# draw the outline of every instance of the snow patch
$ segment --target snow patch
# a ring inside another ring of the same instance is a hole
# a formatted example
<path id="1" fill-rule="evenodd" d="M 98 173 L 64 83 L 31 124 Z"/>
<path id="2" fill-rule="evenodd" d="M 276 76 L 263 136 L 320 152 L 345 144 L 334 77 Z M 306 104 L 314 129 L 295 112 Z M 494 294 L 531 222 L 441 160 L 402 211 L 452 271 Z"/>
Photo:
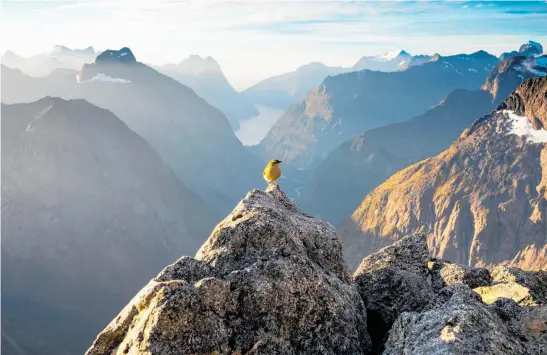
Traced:
<path id="1" fill-rule="evenodd" d="M 540 43 L 533 41 L 528 41 L 526 44 L 526 48 L 528 48 L 535 47 L 538 52 L 541 53 L 543 49 Z"/>
<path id="2" fill-rule="evenodd" d="M 123 57 L 127 55 L 129 53 L 126 52 L 124 52 L 120 54 L 120 57 Z"/>
<path id="3" fill-rule="evenodd" d="M 478 71 L 472 68 L 468 68 L 469 73 L 470 72 L 473 72 L 478 73 Z"/>
<path id="4" fill-rule="evenodd" d="M 39 112 L 37 116 L 36 116 L 30 121 L 26 127 L 25 132 L 33 132 L 35 128 L 36 122 L 42 118 L 52 107 L 52 105 L 49 105 L 48 107 Z"/>
<path id="5" fill-rule="evenodd" d="M 107 82 L 120 83 L 130 83 L 130 81 L 125 79 L 119 78 L 114 78 L 107 75 L 103 73 L 98 73 L 93 77 L 89 80 L 81 81 L 79 75 L 76 80 L 80 83 L 90 82 L 99 81 Z"/>
<path id="6" fill-rule="evenodd" d="M 406 52 L 403 51 L 405 50 L 399 49 L 395 49 L 395 50 L 385 53 L 382 57 L 381 55 L 381 59 L 388 60 L 392 60 L 396 58 Z"/>
<path id="7" fill-rule="evenodd" d="M 510 110 L 502 110 L 503 114 L 510 119 L 508 126 L 508 135 L 511 134 L 523 137 L 526 137 L 526 141 L 532 143 L 543 143 L 547 142 L 547 131 L 543 129 L 538 130 L 534 129 L 528 118 L 524 116 L 520 116 L 516 114 Z"/>

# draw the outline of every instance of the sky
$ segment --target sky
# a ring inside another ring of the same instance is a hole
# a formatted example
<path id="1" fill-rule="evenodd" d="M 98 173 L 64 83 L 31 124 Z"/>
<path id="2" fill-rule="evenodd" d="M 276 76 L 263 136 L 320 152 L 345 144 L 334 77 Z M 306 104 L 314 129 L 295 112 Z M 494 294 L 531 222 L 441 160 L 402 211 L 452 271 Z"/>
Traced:
<path id="1" fill-rule="evenodd" d="M 267 77 L 291 71 L 304 64 L 315 61 L 334 66 L 351 66 L 363 55 L 377 55 L 400 47 L 413 54 L 443 54 L 469 53 L 482 49 L 496 55 L 506 51 L 518 49 L 519 45 L 529 40 L 539 41 L 547 47 L 547 1 L 285 1 L 141 0 L 3 0 L 0 21 L 2 52 L 9 49 L 20 55 L 29 56 L 47 51 L 57 44 L 75 48 L 93 47 L 100 50 L 130 47 L 138 61 L 157 65 L 178 62 L 192 54 L 215 57 L 228 79 L 236 89 L 241 90 Z"/>

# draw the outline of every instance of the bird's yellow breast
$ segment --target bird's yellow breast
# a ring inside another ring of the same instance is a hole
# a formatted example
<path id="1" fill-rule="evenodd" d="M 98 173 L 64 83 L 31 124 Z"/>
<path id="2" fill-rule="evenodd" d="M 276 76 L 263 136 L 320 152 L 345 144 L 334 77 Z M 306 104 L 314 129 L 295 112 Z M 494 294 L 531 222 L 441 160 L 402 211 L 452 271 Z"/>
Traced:
<path id="1" fill-rule="evenodd" d="M 276 181 L 281 175 L 281 170 L 278 164 L 269 165 L 264 169 L 263 175 L 266 181 L 271 182 Z"/>

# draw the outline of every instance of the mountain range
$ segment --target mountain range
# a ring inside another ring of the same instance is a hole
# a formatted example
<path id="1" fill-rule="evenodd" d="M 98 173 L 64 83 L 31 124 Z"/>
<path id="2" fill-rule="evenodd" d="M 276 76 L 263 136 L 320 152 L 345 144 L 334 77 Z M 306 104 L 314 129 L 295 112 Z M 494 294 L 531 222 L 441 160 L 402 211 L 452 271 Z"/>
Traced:
<path id="1" fill-rule="evenodd" d="M 239 121 L 259 114 L 258 110 L 252 105 L 248 99 L 234 89 L 230 84 L 224 75 L 220 66 L 212 57 L 203 58 L 197 55 L 193 55 L 176 64 L 169 64 L 158 67 L 158 71 L 175 79 L 181 83 L 191 88 L 201 97 L 224 113 L 235 131 L 239 126 Z"/>
<path id="2" fill-rule="evenodd" d="M 485 266 L 501 263 L 508 263 L 522 268 L 538 270 L 547 268 L 547 228 L 545 223 L 546 189 L 545 175 L 547 131 L 543 128 L 547 123 L 547 75 L 526 80 L 492 113 L 478 119 L 448 148 L 436 156 L 422 161 L 398 172 L 367 195 L 341 229 L 348 261 L 355 266 L 360 254 L 373 252 L 412 231 L 427 234 L 429 247 L 433 255 L 471 266 Z"/>
<path id="3" fill-rule="evenodd" d="M 483 51 L 467 55 L 458 55 L 445 57 L 437 56 L 429 62 L 399 72 L 381 72 L 366 70 L 342 74 L 326 78 L 320 86 L 310 91 L 302 101 L 289 107 L 254 150 L 256 154 L 267 160 L 276 158 L 284 161 L 286 165 L 294 169 L 309 169 L 314 167 L 342 143 L 355 135 L 374 128 L 409 119 L 423 113 L 439 102 L 454 89 L 478 89 L 482 85 L 488 74 L 497 63 L 497 58 Z"/>
<path id="4" fill-rule="evenodd" d="M 2 103 L 2 351 L 8 354 L 81 354 L 99 333 L 88 354 L 238 353 L 382 353 L 459 353 L 461 344 L 442 340 L 450 321 L 458 336 L 484 353 L 497 354 L 508 346 L 519 354 L 542 354 L 547 292 L 547 273 L 513 269 L 547 270 L 547 177 L 547 58 L 538 42 L 530 41 L 498 58 L 483 51 L 449 56 L 413 56 L 402 49 L 361 59 L 351 69 L 312 63 L 239 93 L 232 88 L 215 59 L 192 56 L 177 64 L 154 67 L 140 62 L 129 48 L 96 52 L 92 47 L 80 51 L 58 46 L 52 51 L 26 60 L 7 51 L 1 66 Z M 234 133 L 239 121 L 255 114 L 255 103 L 287 108 L 259 145 L 244 147 Z M 265 190 L 260 173 L 266 160 L 282 159 L 283 176 Z M 221 215 L 227 214 L 208 238 L 204 240 Z"/>
<path id="5" fill-rule="evenodd" d="M 11 51 L 7 51 L 2 58 L 2 64 L 13 69 L 18 69 L 28 75 L 35 77 L 40 77 L 48 75 L 56 69 L 72 69 L 77 70 L 81 68 L 83 64 L 93 62 L 99 53 L 92 46 L 84 49 L 73 49 L 63 46 L 57 45 L 51 50 L 47 52 L 27 58 L 22 57 Z"/>
<path id="6" fill-rule="evenodd" d="M 368 69 L 369 70 L 389 72 L 403 70 L 411 66 L 422 64 L 433 57 L 425 55 L 412 56 L 408 52 L 398 49 L 379 56 L 364 56 L 353 66 L 348 68 L 327 66 L 318 62 L 314 62 L 298 67 L 295 71 L 265 79 L 242 92 L 252 103 L 285 109 L 290 105 L 296 103 L 304 97 L 307 92 L 320 85 L 327 77 L 344 73 Z"/>
<path id="7" fill-rule="evenodd" d="M 541 44 L 537 42 L 533 41 L 528 41 L 520 46 L 518 51 L 505 52 L 500 55 L 500 60 L 508 59 L 508 58 L 516 56 L 525 56 L 527 57 L 542 54 L 543 52 L 543 48 Z"/>
<path id="8" fill-rule="evenodd" d="M 221 211 L 225 211 L 249 189 L 263 184 L 257 171 L 261 169 L 260 162 L 244 148 L 233 132 L 228 121 L 222 112 L 209 104 L 191 89 L 137 61 L 129 47 L 118 50 L 106 50 L 97 57 L 94 63 L 86 64 L 78 72 L 65 69 L 57 70 L 43 78 L 31 78 L 18 71 L 2 67 L 3 103 L 31 102 L 47 95 L 61 97 L 67 99 L 82 98 L 100 107 L 110 110 L 126 123 L 130 128 L 145 139 L 171 168 L 183 183 L 211 202 Z"/>
<path id="9" fill-rule="evenodd" d="M 356 71 L 367 70 L 388 72 L 404 70 L 412 66 L 420 65 L 434 58 L 434 56 L 422 55 L 418 55 L 414 56 L 402 49 L 397 49 L 378 56 L 364 56 L 353 66 L 351 71 Z"/>
<path id="10" fill-rule="evenodd" d="M 327 219 L 337 227 L 348 217 L 361 201 L 364 196 L 394 173 L 419 161 L 442 152 L 476 119 L 490 113 L 526 79 L 537 76 L 547 69 L 540 65 L 543 57 L 530 57 L 518 56 L 503 60 L 489 73 L 481 89 L 477 90 L 456 89 L 450 93 L 438 104 L 423 114 L 408 121 L 389 125 L 364 132 L 343 143 L 335 150 L 311 173 L 307 188 L 303 190 L 297 201 L 306 212 Z"/>
<path id="11" fill-rule="evenodd" d="M 215 209 L 181 183 L 151 147 L 115 115 L 84 100 L 65 100 L 58 98 L 46 97 L 36 102 L 10 105 L 2 104 L 2 303 L 2 343 L 20 350 L 13 353 L 34 354 L 80 354 L 93 333 L 97 332 L 122 304 L 167 262 L 174 260 L 181 252 L 194 253 L 218 218 Z"/>

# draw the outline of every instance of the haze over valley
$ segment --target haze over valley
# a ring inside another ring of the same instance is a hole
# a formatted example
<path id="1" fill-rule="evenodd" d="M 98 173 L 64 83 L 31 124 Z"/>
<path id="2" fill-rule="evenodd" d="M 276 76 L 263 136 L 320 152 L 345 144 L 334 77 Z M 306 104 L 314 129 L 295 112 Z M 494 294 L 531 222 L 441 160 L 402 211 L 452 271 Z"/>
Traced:
<path id="1" fill-rule="evenodd" d="M 6 1 L 3 26 L 15 35 L 5 41 L 1 60 L 2 198 L 2 352 L 9 355 L 238 353 L 243 354 L 543 354 L 547 346 L 547 54 L 547 2 L 199 2 L 52 1 L 44 2 Z M 281 168 L 280 178 L 271 174 L 272 165 Z"/>

